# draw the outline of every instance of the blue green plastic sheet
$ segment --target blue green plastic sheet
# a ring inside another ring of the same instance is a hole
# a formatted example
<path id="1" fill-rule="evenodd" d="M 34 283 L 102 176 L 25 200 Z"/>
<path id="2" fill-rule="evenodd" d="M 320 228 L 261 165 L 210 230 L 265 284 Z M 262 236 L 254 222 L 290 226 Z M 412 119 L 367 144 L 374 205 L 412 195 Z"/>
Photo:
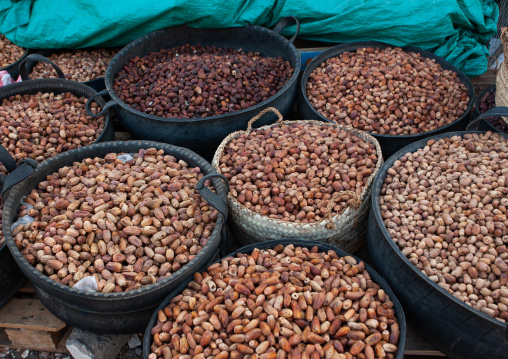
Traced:
<path id="1" fill-rule="evenodd" d="M 487 70 L 488 40 L 495 35 L 499 9 L 494 0 L 298 0 L 112 0 L 108 1 L 80 0 L 0 0 L 0 33 L 18 45 L 31 48 L 76 48 L 96 46 L 121 46 L 153 30 L 187 24 L 193 27 L 208 28 L 232 27 L 253 24 L 272 27 L 283 17 L 296 16 L 302 23 L 299 38 L 337 43 L 370 40 L 375 40 L 398 46 L 413 45 L 432 52 L 454 64 L 469 76 L 480 75 Z M 292 26 L 282 31 L 286 35 L 293 35 L 296 27 Z"/>

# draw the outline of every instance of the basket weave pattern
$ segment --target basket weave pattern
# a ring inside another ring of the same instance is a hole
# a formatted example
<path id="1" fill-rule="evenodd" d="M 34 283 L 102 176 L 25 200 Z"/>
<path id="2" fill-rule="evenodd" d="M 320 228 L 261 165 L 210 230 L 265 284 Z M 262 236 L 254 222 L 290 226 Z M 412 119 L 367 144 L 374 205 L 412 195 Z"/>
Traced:
<path id="1" fill-rule="evenodd" d="M 249 239 L 243 238 L 238 238 L 242 245 L 284 238 L 299 238 L 307 240 L 317 240 L 331 244 L 349 253 L 356 251 L 365 241 L 367 216 L 370 208 L 370 202 L 372 183 L 383 162 L 380 145 L 374 137 L 362 131 L 336 124 L 311 120 L 313 121 L 285 121 L 281 123 L 289 125 L 297 123 L 304 124 L 326 125 L 336 129 L 345 131 L 375 145 L 378 161 L 375 168 L 361 194 L 361 205 L 357 208 L 348 207 L 340 214 L 332 215 L 330 219 L 336 227 L 328 229 L 329 219 L 314 223 L 301 223 L 289 222 L 270 218 L 248 209 L 234 198 L 230 193 L 227 197 L 230 219 L 247 234 Z M 220 173 L 219 162 L 228 143 L 242 134 L 246 131 L 238 131 L 231 134 L 222 141 L 215 154 L 212 163 L 216 170 Z M 278 124 L 260 127 L 259 129 L 267 129 Z"/>
<path id="2" fill-rule="evenodd" d="M 508 106 L 508 63 L 508 28 L 502 28 L 501 39 L 503 46 L 503 51 L 505 60 L 501 65 L 498 73 L 496 79 L 496 96 L 495 101 L 497 107 L 502 106 Z M 505 121 L 508 121 L 508 117 L 504 117 Z"/>

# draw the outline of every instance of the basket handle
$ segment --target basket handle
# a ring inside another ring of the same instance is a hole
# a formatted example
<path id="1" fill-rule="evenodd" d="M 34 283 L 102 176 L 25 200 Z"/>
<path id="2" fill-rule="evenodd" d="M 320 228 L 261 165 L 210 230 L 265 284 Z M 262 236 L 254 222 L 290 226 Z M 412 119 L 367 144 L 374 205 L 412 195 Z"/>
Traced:
<path id="1" fill-rule="evenodd" d="M 9 173 L 10 173 L 16 169 L 17 165 L 15 160 L 8 151 L 3 145 L 0 145 L 0 163 L 2 163 Z"/>
<path id="2" fill-rule="evenodd" d="M 5 197 L 5 193 L 12 187 L 22 181 L 28 177 L 37 169 L 37 163 L 34 159 L 26 158 L 21 160 L 18 164 L 17 168 L 10 173 L 3 181 L 1 190 L 2 192 L 2 197 L 6 198 Z"/>
<path id="3" fill-rule="evenodd" d="M 205 181 L 213 178 L 217 178 L 221 179 L 224 183 L 226 188 L 226 192 L 229 193 L 229 182 L 225 176 L 216 172 L 204 176 L 199 180 L 196 186 L 196 189 L 203 198 L 213 207 L 219 211 L 222 215 L 224 219 L 224 222 L 226 222 L 228 217 L 228 207 L 226 202 L 217 194 L 212 192 L 209 188 L 204 186 Z"/>
<path id="4" fill-rule="evenodd" d="M 288 16 L 281 19 L 275 26 L 272 31 L 278 34 L 287 26 L 291 23 L 295 23 L 296 25 L 296 29 L 295 33 L 291 39 L 289 41 L 292 45 L 295 40 L 300 30 L 300 23 L 298 19 L 296 17 L 292 16 Z"/>
<path id="5" fill-rule="evenodd" d="M 332 212 L 335 202 L 339 199 L 353 199 L 352 205 L 356 210 L 361 204 L 361 200 L 360 196 L 356 193 L 352 191 L 346 190 L 348 191 L 335 192 L 330 199 L 327 206 L 326 211 L 324 219 L 330 222 L 326 226 L 327 229 L 335 229 L 336 227 L 332 220 L 331 221 Z"/>
<path id="6" fill-rule="evenodd" d="M 88 99 L 85 107 L 86 109 L 87 114 L 93 118 L 97 118 L 101 116 L 105 113 L 111 108 L 116 106 L 118 104 L 113 100 L 111 100 L 107 102 L 103 108 L 99 113 L 95 114 L 91 111 L 91 104 L 95 99 L 97 97 L 107 95 L 108 93 L 107 89 L 105 89 L 101 91 L 100 92 L 93 95 Z"/>
<path id="7" fill-rule="evenodd" d="M 22 159 L 17 165 L 15 160 L 4 146 L 0 144 L 0 161 L 5 167 L 9 174 L 8 175 L 0 174 L 0 193 L 4 194 L 9 188 L 21 181 L 33 173 L 33 172 L 37 166 L 37 162 L 32 159 Z"/>
<path id="8" fill-rule="evenodd" d="M 283 120 L 283 116 L 282 115 L 276 108 L 272 107 L 268 107 L 252 118 L 248 123 L 246 131 L 247 132 L 251 131 L 253 123 L 259 119 L 264 115 L 269 112 L 273 112 L 277 115 L 278 119 L 276 123 L 281 124 L 282 124 Z"/>
<path id="9" fill-rule="evenodd" d="M 22 59 L 19 65 L 20 73 L 22 81 L 29 80 L 28 68 L 31 64 L 30 60 L 37 62 L 42 62 L 49 63 L 55 70 L 57 74 L 60 79 L 66 79 L 65 75 L 58 65 L 53 62 L 44 56 L 39 54 L 32 54 L 23 59 Z"/>

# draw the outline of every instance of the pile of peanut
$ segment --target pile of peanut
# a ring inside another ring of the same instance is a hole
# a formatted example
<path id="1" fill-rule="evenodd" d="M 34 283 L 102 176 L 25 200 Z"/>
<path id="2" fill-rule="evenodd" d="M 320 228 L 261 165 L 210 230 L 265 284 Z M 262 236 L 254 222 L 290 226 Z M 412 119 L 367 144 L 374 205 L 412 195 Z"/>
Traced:
<path id="1" fill-rule="evenodd" d="M 324 358 L 343 359 L 355 357 L 368 359 L 381 358 L 394 358 L 398 350 L 400 332 L 392 302 L 386 293 L 372 280 L 363 263 L 349 256 L 339 257 L 335 251 L 319 252 L 317 246 L 310 249 L 290 245 L 264 250 L 254 249 L 252 253 L 227 257 L 220 262 L 210 265 L 205 272 L 195 273 L 194 278 L 183 292 L 173 298 L 168 306 L 158 312 L 156 325 L 150 330 L 153 337 L 149 359 L 193 358 L 197 359 L 214 358 L 224 359 L 255 358 L 265 359 L 306 358 Z"/>
<path id="2" fill-rule="evenodd" d="M 13 64 L 21 58 L 27 50 L 14 44 L 5 37 L 5 35 L 0 35 L 0 69 L 7 67 Z"/>
<path id="3" fill-rule="evenodd" d="M 406 52 L 399 48 L 360 48 L 355 51 L 345 52 L 336 57 L 330 58 L 316 68 L 309 77 L 306 87 L 309 102 L 321 115 L 340 124 L 352 126 L 357 129 L 377 134 L 392 135 L 412 135 L 434 130 L 449 124 L 460 118 L 467 110 L 470 100 L 467 89 L 454 71 L 444 69 L 433 59 L 426 58 L 415 52 Z"/>
<path id="4" fill-rule="evenodd" d="M 267 129 L 253 129 L 232 140 L 226 145 L 218 164 L 219 170 L 230 182 L 230 194 L 245 207 L 256 212 L 279 220 L 304 223 L 315 223 L 324 219 L 329 200 L 335 192 L 352 191 L 360 195 L 378 162 L 375 145 L 345 130 L 326 125 L 294 123 L 290 124 L 276 125 Z M 336 202 L 333 208 L 333 213 L 339 213 L 348 206 L 347 200 L 343 199 Z"/>
<path id="5" fill-rule="evenodd" d="M 26 158 L 31 158 L 39 162 L 65 151 L 93 143 L 100 135 L 105 125 L 105 117 L 94 119 L 86 114 L 85 107 L 87 98 L 77 96 L 69 92 L 61 94 L 39 92 L 35 94 L 15 95 L 3 100 L 0 105 L 0 130 L 2 134 L 1 144 L 6 148 L 16 161 Z M 2 216 L 0 210 L 0 247 L 4 242 L 1 221 Z M 5 168 L 0 162 L 0 174 L 8 174 Z M 92 112 L 100 111 L 97 104 L 92 103 Z"/>
<path id="6" fill-rule="evenodd" d="M 34 223 L 16 226 L 13 230 L 14 241 L 26 260 L 38 270 L 57 282 L 71 286 L 86 276 L 94 276 L 100 292 L 118 292 L 131 290 L 157 282 L 169 276 L 194 258 L 207 242 L 215 226 L 217 212 L 195 191 L 195 185 L 203 175 L 199 168 L 192 168 L 185 162 L 168 155 L 164 155 L 164 151 L 152 148 L 140 150 L 125 162 L 115 153 L 111 153 L 102 158 L 91 158 L 60 168 L 58 172 L 50 175 L 26 196 L 25 202 L 34 208 L 22 205 L 19 217 L 28 215 L 34 218 Z"/>
<path id="7" fill-rule="evenodd" d="M 391 237 L 408 260 L 434 282 L 468 305 L 503 322 L 508 322 L 508 212 L 508 140 L 496 134 L 488 132 L 484 134 L 469 134 L 428 141 L 426 146 L 413 153 L 407 153 L 395 162 L 389 170 L 381 191 L 380 207 L 384 223 Z"/>
<path id="8" fill-rule="evenodd" d="M 60 94 L 38 92 L 34 94 L 15 95 L 3 100 L 0 105 L 0 130 L 2 134 L 1 144 L 11 153 L 17 161 L 24 158 L 31 158 L 39 162 L 62 152 L 91 144 L 100 136 L 105 124 L 105 116 L 95 119 L 85 113 L 85 106 L 88 99 L 68 92 Z M 92 107 L 93 112 L 101 111 L 99 106 L 93 102 Z"/>
<path id="9" fill-rule="evenodd" d="M 120 49 L 117 48 L 103 48 L 99 49 L 64 50 L 53 53 L 46 57 L 59 66 L 65 75 L 66 79 L 81 82 L 85 82 L 94 80 L 100 77 L 104 77 L 110 62 Z M 55 78 L 58 76 L 52 66 L 43 62 L 38 62 L 34 68 L 30 76 L 32 78 Z"/>

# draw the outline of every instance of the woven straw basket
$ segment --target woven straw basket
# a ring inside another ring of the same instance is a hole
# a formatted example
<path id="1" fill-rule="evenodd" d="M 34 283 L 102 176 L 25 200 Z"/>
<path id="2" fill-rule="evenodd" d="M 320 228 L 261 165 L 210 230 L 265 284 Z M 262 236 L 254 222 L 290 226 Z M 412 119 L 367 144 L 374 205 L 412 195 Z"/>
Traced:
<path id="1" fill-rule="evenodd" d="M 496 97 L 495 101 L 497 106 L 508 106 L 508 27 L 502 29 L 501 38 L 503 46 L 503 51 L 505 60 L 501 65 L 498 73 L 496 79 Z M 504 117 L 505 121 L 508 121 L 508 117 Z"/>
<path id="2" fill-rule="evenodd" d="M 238 131 L 231 134 L 222 141 L 215 154 L 212 164 L 220 174 L 219 162 L 228 143 L 244 133 L 249 132 L 253 122 L 269 111 L 276 112 L 280 120 L 275 124 L 261 127 L 255 130 L 262 130 L 283 124 L 312 124 L 332 127 L 336 129 L 345 131 L 375 145 L 378 162 L 360 196 L 350 191 L 340 192 L 338 195 L 334 194 L 328 206 L 329 211 L 333 207 L 334 201 L 337 197 L 349 197 L 348 204 L 353 204 L 340 214 L 329 213 L 329 217 L 317 223 L 301 223 L 289 222 L 270 218 L 248 209 L 234 198 L 230 193 L 227 197 L 232 228 L 237 228 L 236 234 L 240 231 L 242 235 L 237 238 L 242 245 L 257 243 L 269 240 L 285 238 L 296 238 L 308 240 L 317 240 L 331 244 L 349 253 L 356 251 L 365 242 L 366 228 L 366 220 L 370 206 L 370 202 L 372 182 L 383 162 L 380 145 L 374 137 L 364 132 L 348 127 L 341 126 L 337 124 L 318 121 L 283 121 L 282 115 L 274 108 L 267 108 L 251 120 L 246 131 Z"/>

